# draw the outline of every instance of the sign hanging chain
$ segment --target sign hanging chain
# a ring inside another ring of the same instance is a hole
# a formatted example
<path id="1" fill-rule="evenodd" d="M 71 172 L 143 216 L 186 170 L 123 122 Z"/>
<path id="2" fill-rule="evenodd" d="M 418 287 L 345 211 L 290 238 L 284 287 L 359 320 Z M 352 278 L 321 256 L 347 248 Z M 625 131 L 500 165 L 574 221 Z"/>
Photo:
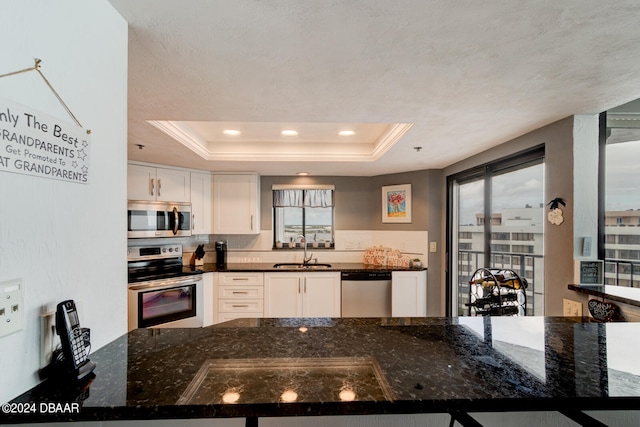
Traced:
<path id="1" fill-rule="evenodd" d="M 75 121 L 76 125 L 82 128 L 82 126 L 78 120 L 48 80 L 41 71 L 41 59 L 36 58 L 34 67 L 32 67 L 0 75 L 0 78 L 2 78 L 19 74 L 35 70 L 42 78 L 58 100 L 63 107 L 71 117 Z M 87 133 L 90 134 L 90 130 L 87 130 Z"/>

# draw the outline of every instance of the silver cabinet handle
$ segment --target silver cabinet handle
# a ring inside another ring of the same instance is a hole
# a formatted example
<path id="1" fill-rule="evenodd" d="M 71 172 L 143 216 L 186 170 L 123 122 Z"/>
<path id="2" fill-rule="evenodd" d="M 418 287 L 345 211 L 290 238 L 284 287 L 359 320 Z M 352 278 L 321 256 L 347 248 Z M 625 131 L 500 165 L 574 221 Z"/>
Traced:
<path id="1" fill-rule="evenodd" d="M 300 278 L 298 278 L 298 293 L 301 293 L 301 289 Z"/>
<path id="2" fill-rule="evenodd" d="M 234 308 L 247 308 L 250 306 L 246 305 L 235 305 L 235 304 L 231 306 Z"/>
<path id="3" fill-rule="evenodd" d="M 151 178 L 153 179 L 150 179 L 150 195 L 153 196 L 154 196 L 155 186 L 155 179 Z"/>
<path id="4" fill-rule="evenodd" d="M 231 279 L 234 281 L 246 281 L 250 279 L 246 277 L 245 277 L 235 277 Z"/>
<path id="5" fill-rule="evenodd" d="M 253 230 L 253 215 L 251 215 L 250 218 L 250 230 Z"/>
<path id="6" fill-rule="evenodd" d="M 244 291 L 233 291 L 232 294 L 248 294 L 248 292 Z"/>
<path id="7" fill-rule="evenodd" d="M 304 281 L 304 293 L 308 292 L 307 291 L 307 279 L 305 276 Z"/>
<path id="8" fill-rule="evenodd" d="M 160 196 L 161 196 L 161 179 L 158 179 L 158 186 L 157 195 Z"/>
<path id="9" fill-rule="evenodd" d="M 195 230 L 195 214 L 192 214 L 192 230 Z"/>

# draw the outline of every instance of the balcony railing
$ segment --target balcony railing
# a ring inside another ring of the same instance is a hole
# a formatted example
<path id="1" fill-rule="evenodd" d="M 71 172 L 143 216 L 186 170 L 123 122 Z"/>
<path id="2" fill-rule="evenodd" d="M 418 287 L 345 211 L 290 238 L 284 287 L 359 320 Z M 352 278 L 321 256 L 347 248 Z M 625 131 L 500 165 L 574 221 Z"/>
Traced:
<path id="1" fill-rule="evenodd" d="M 492 252 L 491 256 L 492 258 L 490 263 L 486 266 L 484 252 L 478 251 L 458 250 L 458 315 L 469 315 L 469 308 L 464 305 L 469 302 L 469 281 L 473 273 L 479 268 L 486 267 L 495 268 L 510 269 L 517 273 L 521 278 L 526 278 L 528 285 L 526 292 L 527 299 L 526 314 L 532 316 L 535 312 L 534 308 L 538 298 L 543 304 L 543 294 L 534 292 L 534 289 L 545 289 L 540 283 L 536 284 L 536 280 L 542 281 L 544 277 L 536 278 L 536 266 L 543 266 L 543 256 L 539 255 L 503 252 Z"/>
<path id="2" fill-rule="evenodd" d="M 605 259 L 605 284 L 617 286 L 636 287 L 640 287 L 640 260 L 636 261 L 631 260 L 611 259 Z"/>

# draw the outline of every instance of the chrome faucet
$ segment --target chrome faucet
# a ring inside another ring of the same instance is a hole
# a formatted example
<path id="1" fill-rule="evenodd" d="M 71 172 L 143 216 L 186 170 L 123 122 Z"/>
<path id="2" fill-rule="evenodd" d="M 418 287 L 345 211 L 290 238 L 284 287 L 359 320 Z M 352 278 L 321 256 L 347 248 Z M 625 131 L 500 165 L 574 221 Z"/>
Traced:
<path id="1" fill-rule="evenodd" d="M 306 238 L 304 235 L 300 234 L 301 235 L 296 235 L 294 238 L 294 242 L 298 240 L 298 238 L 301 238 L 301 242 L 303 245 L 304 252 L 303 259 L 303 264 L 307 264 L 312 259 L 313 255 L 313 253 L 311 253 L 308 257 L 307 254 L 307 245 Z"/>

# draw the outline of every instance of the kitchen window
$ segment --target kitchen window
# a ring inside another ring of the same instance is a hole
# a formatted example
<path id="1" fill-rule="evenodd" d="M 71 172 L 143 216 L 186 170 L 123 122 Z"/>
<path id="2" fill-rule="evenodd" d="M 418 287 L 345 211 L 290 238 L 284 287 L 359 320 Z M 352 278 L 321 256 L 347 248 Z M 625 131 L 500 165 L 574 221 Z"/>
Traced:
<path id="1" fill-rule="evenodd" d="M 277 186 L 272 187 L 273 197 L 274 221 L 274 248 L 302 248 L 302 236 L 306 236 L 306 244 L 308 248 L 334 248 L 334 186 L 314 186 L 310 187 L 288 186 Z"/>

